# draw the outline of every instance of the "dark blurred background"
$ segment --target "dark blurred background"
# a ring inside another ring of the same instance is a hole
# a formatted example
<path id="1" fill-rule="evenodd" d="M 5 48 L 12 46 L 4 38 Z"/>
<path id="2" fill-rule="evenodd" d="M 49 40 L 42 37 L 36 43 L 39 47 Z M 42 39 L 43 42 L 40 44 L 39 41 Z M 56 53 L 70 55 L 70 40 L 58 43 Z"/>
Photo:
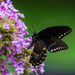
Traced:
<path id="1" fill-rule="evenodd" d="M 24 17 L 26 18 L 22 19 L 25 23 L 29 30 L 31 29 L 33 31 L 35 30 L 32 28 L 32 24 L 33 25 L 37 32 L 38 32 L 48 27 L 55 26 L 59 26 L 64 25 L 68 26 L 72 28 L 72 32 L 68 35 L 62 39 L 69 47 L 69 49 L 67 50 L 62 51 L 55 53 L 51 53 L 47 51 L 47 57 L 45 61 L 45 72 L 42 74 L 39 71 L 39 75 L 71 75 L 75 75 L 75 0 L 12 0 L 14 7 L 20 11 L 20 13 L 22 13 L 26 16 Z M 39 21 L 38 26 L 37 25 L 37 21 Z M 35 75 L 33 74 L 28 74 L 31 75 Z"/>

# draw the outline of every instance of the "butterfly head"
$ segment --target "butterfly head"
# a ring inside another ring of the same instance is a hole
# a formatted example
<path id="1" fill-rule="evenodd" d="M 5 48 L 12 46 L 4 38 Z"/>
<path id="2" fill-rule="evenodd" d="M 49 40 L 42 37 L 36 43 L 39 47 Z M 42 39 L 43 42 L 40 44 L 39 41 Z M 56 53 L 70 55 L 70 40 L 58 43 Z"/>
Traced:
<path id="1" fill-rule="evenodd" d="M 32 40 L 36 40 L 38 36 L 39 35 L 35 32 L 33 32 Z"/>

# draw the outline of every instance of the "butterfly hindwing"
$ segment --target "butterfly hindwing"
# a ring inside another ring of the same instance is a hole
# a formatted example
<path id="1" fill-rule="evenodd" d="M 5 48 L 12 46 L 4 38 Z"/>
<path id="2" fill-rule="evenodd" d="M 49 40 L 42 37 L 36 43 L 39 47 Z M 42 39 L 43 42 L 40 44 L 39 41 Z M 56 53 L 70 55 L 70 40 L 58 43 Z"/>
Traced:
<path id="1" fill-rule="evenodd" d="M 38 39 L 35 43 L 35 45 L 33 51 L 37 53 L 40 53 L 45 46 L 45 42 L 40 39 Z"/>
<path id="2" fill-rule="evenodd" d="M 63 41 L 51 35 L 46 34 L 44 35 L 43 35 L 39 38 L 43 39 L 41 40 L 46 43 L 45 45 L 47 49 L 51 52 L 57 52 L 58 51 L 67 49 L 68 47 Z"/>
<path id="3" fill-rule="evenodd" d="M 52 37 L 54 41 L 52 44 L 48 45 L 48 50 L 52 53 L 53 52 L 57 52 L 61 50 L 64 50 L 68 49 L 68 46 L 61 40 L 55 37 Z"/>
<path id="4" fill-rule="evenodd" d="M 35 44 L 32 54 L 31 53 L 30 64 L 31 62 L 33 66 L 35 66 L 41 64 L 45 59 L 47 55 L 46 52 L 46 48 L 42 40 L 40 39 L 38 39 L 35 43 Z"/>

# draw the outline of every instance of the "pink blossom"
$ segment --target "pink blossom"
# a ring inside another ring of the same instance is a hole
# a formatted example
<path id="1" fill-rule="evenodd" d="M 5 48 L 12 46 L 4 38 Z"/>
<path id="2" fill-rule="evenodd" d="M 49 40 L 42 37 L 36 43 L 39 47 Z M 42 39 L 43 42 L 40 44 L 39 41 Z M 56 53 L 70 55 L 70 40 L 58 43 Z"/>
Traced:
<path id="1" fill-rule="evenodd" d="M 20 17 L 25 18 L 24 15 L 25 14 L 17 13 L 19 15 L 18 20 Z"/>
<path id="2" fill-rule="evenodd" d="M 45 72 L 44 67 L 40 67 L 40 71 L 41 73 Z"/>
<path id="3" fill-rule="evenodd" d="M 34 66 L 31 65 L 30 67 L 32 71 L 35 71 Z"/>
<path id="4" fill-rule="evenodd" d="M 0 13 L 0 17 L 1 21 L 2 19 L 5 15 L 5 13 L 1 12 Z"/>
<path id="5" fill-rule="evenodd" d="M 42 73 L 44 72 L 44 68 L 43 67 L 45 66 L 44 63 L 39 65 L 39 66 L 36 67 L 38 68 L 33 68 L 35 67 L 31 65 L 31 67 L 27 66 L 30 65 L 29 60 L 28 62 L 30 55 L 30 51 L 28 51 L 28 46 L 29 46 L 32 39 L 31 35 L 30 38 L 24 38 L 24 37 L 27 33 L 29 36 L 28 30 L 27 32 L 27 28 L 24 22 L 23 23 L 21 19 L 20 18 L 20 17 L 25 18 L 24 15 L 24 14 L 19 13 L 19 10 L 16 10 L 13 5 L 11 1 L 12 0 L 4 0 L 4 2 L 1 2 L 0 9 L 0 20 L 2 21 L 2 25 L 1 23 L 2 27 L 1 32 L 4 31 L 4 33 L 0 34 L 0 39 L 3 38 L 4 38 L 5 41 L 2 42 L 5 43 L 3 47 L 4 47 L 4 50 L 1 49 L 0 51 L 0 55 L 4 55 L 5 54 L 5 55 L 7 59 L 5 60 L 1 59 L 2 64 L 0 64 L 0 68 L 3 72 L 4 69 L 6 71 L 2 74 L 7 75 L 9 75 L 10 72 L 11 71 L 6 68 L 6 62 L 7 60 L 9 64 L 10 62 L 12 63 L 8 65 L 13 65 L 15 68 L 16 73 L 13 74 L 15 75 L 19 75 L 24 73 L 24 69 L 25 70 L 27 70 L 27 72 L 30 67 L 33 73 L 33 70 L 36 74 L 37 75 L 38 75 L 38 72 L 36 71 L 40 71 Z M 13 29 L 11 33 L 10 30 L 10 29 Z M 12 22 L 13 20 L 13 24 Z M 9 38 L 10 36 L 10 40 Z M 5 51 L 6 53 L 4 53 Z M 12 24 L 9 24 L 10 23 Z M 14 30 L 16 31 L 13 31 Z M 28 61 L 25 61 L 26 60 Z"/>
<path id="6" fill-rule="evenodd" d="M 4 2 L 1 3 L 2 9 L 4 11 L 8 9 L 8 8 L 6 3 Z"/>
<path id="7" fill-rule="evenodd" d="M 24 72 L 24 68 L 23 68 L 18 67 L 14 70 L 17 71 L 17 75 L 23 74 Z"/>
<path id="8" fill-rule="evenodd" d="M 3 26 L 5 29 L 9 29 L 10 25 L 11 24 L 6 23 L 5 22 Z"/>
<path id="9" fill-rule="evenodd" d="M 0 68 L 2 71 L 6 70 L 6 65 L 2 64 L 0 64 Z"/>
<path id="10" fill-rule="evenodd" d="M 43 63 L 38 66 L 45 66 L 44 61 Z"/>
<path id="11" fill-rule="evenodd" d="M 0 34 L 0 40 L 2 38 L 2 34 Z"/>
<path id="12" fill-rule="evenodd" d="M 9 75 L 10 71 L 11 70 L 6 69 L 3 73 L 3 75 Z"/>
<path id="13" fill-rule="evenodd" d="M 4 52 L 4 51 L 0 49 L 0 54 L 1 56 Z"/>

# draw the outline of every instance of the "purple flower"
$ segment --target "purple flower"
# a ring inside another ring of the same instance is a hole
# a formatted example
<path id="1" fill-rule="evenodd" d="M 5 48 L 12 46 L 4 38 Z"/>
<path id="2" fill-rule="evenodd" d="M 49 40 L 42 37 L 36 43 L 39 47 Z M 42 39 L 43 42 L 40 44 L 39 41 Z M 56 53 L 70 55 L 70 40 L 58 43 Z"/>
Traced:
<path id="1" fill-rule="evenodd" d="M 16 48 L 17 54 L 20 54 L 21 52 L 21 46 L 19 45 L 20 46 Z"/>
<path id="2" fill-rule="evenodd" d="M 0 60 L 2 60 L 2 64 L 6 64 L 6 60 L 2 59 Z"/>
<path id="3" fill-rule="evenodd" d="M 0 34 L 0 40 L 2 38 L 2 34 Z"/>
<path id="4" fill-rule="evenodd" d="M 9 50 L 9 46 L 5 46 L 7 50 Z"/>
<path id="5" fill-rule="evenodd" d="M 31 41 L 30 38 L 24 38 L 25 42 L 25 43 L 29 43 Z"/>
<path id="6" fill-rule="evenodd" d="M 0 49 L 0 54 L 1 56 L 4 52 L 4 51 Z"/>
<path id="7" fill-rule="evenodd" d="M 25 63 L 25 70 L 28 70 L 28 68 Z"/>
<path id="8" fill-rule="evenodd" d="M 17 75 L 14 71 L 13 75 Z"/>
<path id="9" fill-rule="evenodd" d="M 29 46 L 32 39 L 31 35 L 30 38 L 24 38 L 25 34 L 26 34 L 30 35 L 29 34 L 27 30 L 27 28 L 24 22 L 23 23 L 21 19 L 20 18 L 20 17 L 25 18 L 24 15 L 24 14 L 19 13 L 19 11 L 15 9 L 11 1 L 12 0 L 2 0 L 4 1 L 0 3 L 0 14 L 1 28 L 2 26 L 1 31 L 4 31 L 4 33 L 0 34 L 0 39 L 4 38 L 6 40 L 2 41 L 2 45 L 3 43 L 5 48 L 4 49 L 0 49 L 0 55 L 2 55 L 2 54 L 6 56 L 7 59 L 5 60 L 1 59 L 2 64 L 0 64 L 0 69 L 5 72 L 1 73 L 4 75 L 9 75 L 9 74 L 11 70 L 8 70 L 6 67 L 6 61 L 8 61 L 8 65 L 13 65 L 15 67 L 15 71 L 18 71 L 12 74 L 15 75 L 19 75 L 24 73 L 24 70 L 27 70 L 29 73 L 29 66 L 27 66 L 31 64 L 29 62 L 31 50 L 29 52 L 28 50 L 28 46 Z M 34 66 L 32 66 L 30 67 L 33 73 L 33 70 L 36 74 L 37 75 L 38 75 L 37 71 L 40 71 L 42 73 L 44 72 L 44 68 L 43 67 L 45 66 L 44 63 L 40 64 L 35 70 Z M 10 28 L 12 30 L 13 28 L 13 32 L 10 32 Z M 8 40 L 9 36 L 11 39 Z M 5 51 L 6 53 L 6 54 L 4 53 Z M 11 63 L 9 62 L 12 61 Z M 37 69 L 38 68 L 40 69 Z"/>
<path id="10" fill-rule="evenodd" d="M 6 70 L 6 65 L 2 64 L 0 64 L 0 68 L 2 71 Z"/>
<path id="11" fill-rule="evenodd" d="M 11 1 L 9 0 L 3 0 L 8 3 Z"/>
<path id="12" fill-rule="evenodd" d="M 1 3 L 2 9 L 2 11 L 4 11 L 8 9 L 7 4 L 4 2 Z"/>
<path id="13" fill-rule="evenodd" d="M 5 15 L 5 13 L 0 12 L 0 20 L 2 20 L 2 19 Z"/>
<path id="14" fill-rule="evenodd" d="M 25 65 L 25 63 L 26 62 L 22 61 L 18 63 L 18 67 L 21 67 Z"/>
<path id="15" fill-rule="evenodd" d="M 30 65 L 32 66 L 30 66 L 32 71 L 34 71 L 36 75 L 38 75 L 37 71 L 40 71 L 41 73 L 45 72 L 43 65 L 44 66 L 46 65 L 43 63 L 39 65 L 41 66 L 43 66 L 38 69 L 35 69 L 34 66 Z"/>
<path id="16" fill-rule="evenodd" d="M 20 17 L 25 18 L 24 15 L 25 14 L 17 13 L 19 15 L 18 20 Z"/>
<path id="17" fill-rule="evenodd" d="M 13 35 L 16 36 L 16 33 L 14 31 Z"/>
<path id="18" fill-rule="evenodd" d="M 5 42 L 8 43 L 8 41 Z"/>
<path id="19" fill-rule="evenodd" d="M 6 69 L 3 73 L 5 75 L 9 75 L 10 71 L 11 70 Z"/>
<path id="20" fill-rule="evenodd" d="M 23 74 L 24 72 L 24 68 L 23 68 L 18 67 L 14 70 L 17 71 L 17 75 Z"/>
<path id="21" fill-rule="evenodd" d="M 12 61 L 12 65 L 15 67 L 17 67 L 17 62 L 16 61 Z"/>
<path id="22" fill-rule="evenodd" d="M 30 49 L 28 49 L 29 45 L 30 44 L 26 45 L 26 49 L 28 50 Z"/>
<path id="23" fill-rule="evenodd" d="M 32 71 L 35 71 L 34 66 L 31 65 L 30 67 Z"/>
<path id="24" fill-rule="evenodd" d="M 44 67 L 40 67 L 40 71 L 41 73 L 45 72 Z"/>
<path id="25" fill-rule="evenodd" d="M 8 62 L 13 61 L 15 61 L 16 57 L 15 58 L 12 54 L 8 54 L 8 58 L 7 56 L 8 60 Z"/>
<path id="26" fill-rule="evenodd" d="M 14 56 L 16 53 L 16 51 L 14 50 L 12 52 Z"/>
<path id="27" fill-rule="evenodd" d="M 45 66 L 44 61 L 43 63 L 38 66 Z"/>
<path id="28" fill-rule="evenodd" d="M 9 29 L 10 25 L 11 24 L 6 23 L 5 22 L 3 26 L 5 29 Z"/>

